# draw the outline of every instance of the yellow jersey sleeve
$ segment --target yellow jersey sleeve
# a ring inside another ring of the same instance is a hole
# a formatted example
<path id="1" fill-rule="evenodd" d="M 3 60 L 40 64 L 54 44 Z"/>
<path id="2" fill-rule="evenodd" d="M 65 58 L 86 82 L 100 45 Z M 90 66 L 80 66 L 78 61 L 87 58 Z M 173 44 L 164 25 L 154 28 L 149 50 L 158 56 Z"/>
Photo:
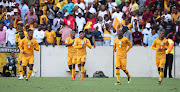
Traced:
<path id="1" fill-rule="evenodd" d="M 153 42 L 152 47 L 153 50 L 158 50 L 158 48 L 156 48 L 156 43 L 157 39 L 156 38 Z"/>
<path id="2" fill-rule="evenodd" d="M 126 52 L 128 52 L 132 46 L 131 41 L 130 43 L 129 39 L 126 39 L 126 42 L 129 46 Z"/>

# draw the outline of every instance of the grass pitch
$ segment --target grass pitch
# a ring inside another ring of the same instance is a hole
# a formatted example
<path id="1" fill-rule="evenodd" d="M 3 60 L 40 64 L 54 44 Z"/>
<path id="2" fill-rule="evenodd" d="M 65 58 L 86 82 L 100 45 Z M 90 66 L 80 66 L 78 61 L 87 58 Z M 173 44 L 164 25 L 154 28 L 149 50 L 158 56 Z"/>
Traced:
<path id="1" fill-rule="evenodd" d="M 80 78 L 77 78 L 73 81 L 69 80 L 72 78 L 56 77 L 50 77 L 52 78 L 46 77 L 36 78 L 31 77 L 28 82 L 25 82 L 25 80 L 18 80 L 18 78 L 9 78 L 1 77 L 0 80 L 0 92 L 180 92 L 180 79 L 172 78 L 174 79 L 168 79 L 170 78 L 163 79 L 163 81 L 161 85 L 158 85 L 158 78 L 132 78 L 131 84 L 128 84 L 127 82 L 127 78 L 121 78 L 121 85 L 116 85 L 115 87 L 114 83 L 116 82 L 116 78 L 84 78 L 84 81 L 80 81 Z"/>

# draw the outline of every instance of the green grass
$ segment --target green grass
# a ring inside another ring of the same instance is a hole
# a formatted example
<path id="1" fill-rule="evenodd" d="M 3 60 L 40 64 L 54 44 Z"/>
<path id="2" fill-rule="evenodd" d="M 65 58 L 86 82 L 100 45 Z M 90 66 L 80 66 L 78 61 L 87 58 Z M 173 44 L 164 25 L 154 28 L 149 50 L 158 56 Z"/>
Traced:
<path id="1" fill-rule="evenodd" d="M 177 78 L 171 79 L 163 79 L 163 81 L 161 85 L 158 85 L 158 78 L 132 78 L 131 84 L 128 84 L 127 82 L 127 78 L 121 78 L 121 85 L 119 85 L 115 86 L 114 83 L 116 82 L 116 78 L 84 78 L 84 81 L 81 82 L 77 77 L 75 81 L 71 81 L 70 78 L 54 77 L 51 78 L 47 77 L 37 78 L 33 78 L 33 77 L 29 79 L 29 82 L 25 82 L 24 80 L 19 80 L 16 78 L 10 78 L 0 77 L 0 92 L 180 92 L 180 79 L 175 79 Z"/>

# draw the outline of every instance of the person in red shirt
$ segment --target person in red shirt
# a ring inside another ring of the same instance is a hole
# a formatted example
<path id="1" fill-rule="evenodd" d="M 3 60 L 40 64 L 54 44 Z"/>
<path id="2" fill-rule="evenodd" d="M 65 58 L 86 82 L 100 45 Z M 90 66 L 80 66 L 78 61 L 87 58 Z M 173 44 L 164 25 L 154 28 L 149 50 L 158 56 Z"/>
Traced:
<path id="1" fill-rule="evenodd" d="M 75 30 L 75 24 L 76 26 L 75 22 L 75 18 L 71 16 L 70 16 L 68 12 L 66 12 L 64 16 L 65 16 L 64 19 L 64 23 L 70 27 L 71 28 L 73 29 L 71 30 Z"/>
<path id="2" fill-rule="evenodd" d="M 146 12 L 147 13 L 143 14 L 142 19 L 143 19 L 145 23 L 149 21 L 150 21 L 150 20 L 152 16 L 152 14 L 150 14 L 150 9 L 148 8 L 147 7 Z"/>
<path id="3" fill-rule="evenodd" d="M 96 19 L 95 19 L 93 14 L 91 12 L 88 19 L 87 15 L 88 13 L 87 14 L 86 12 L 85 17 L 88 23 L 89 21 L 92 22 L 91 26 L 91 30 L 95 31 L 93 30 L 95 30 L 93 26 L 96 24 Z M 89 12 L 88 10 L 87 12 Z"/>
<path id="4" fill-rule="evenodd" d="M 143 37 L 142 33 L 138 31 L 138 28 L 136 24 L 135 26 L 135 32 L 132 33 L 133 39 L 134 46 L 135 45 L 141 45 L 142 41 L 142 37 Z"/>

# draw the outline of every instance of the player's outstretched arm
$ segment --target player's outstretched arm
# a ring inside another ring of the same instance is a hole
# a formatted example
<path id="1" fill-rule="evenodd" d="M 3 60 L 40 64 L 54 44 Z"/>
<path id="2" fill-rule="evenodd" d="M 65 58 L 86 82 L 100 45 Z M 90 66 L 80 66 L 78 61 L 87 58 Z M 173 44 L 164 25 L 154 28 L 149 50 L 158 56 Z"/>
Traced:
<path id="1" fill-rule="evenodd" d="M 90 42 L 88 38 L 87 41 L 86 45 L 91 49 L 92 47 Z"/>
<path id="2" fill-rule="evenodd" d="M 128 52 L 132 47 L 132 46 L 131 42 L 127 39 L 127 43 L 129 46 L 126 52 Z"/>
<path id="3" fill-rule="evenodd" d="M 154 50 L 158 50 L 158 48 L 156 48 L 156 39 L 155 39 L 152 45 L 152 49 Z"/>
<path id="4" fill-rule="evenodd" d="M 35 50 L 38 51 L 39 51 L 39 45 L 35 39 Z"/>

